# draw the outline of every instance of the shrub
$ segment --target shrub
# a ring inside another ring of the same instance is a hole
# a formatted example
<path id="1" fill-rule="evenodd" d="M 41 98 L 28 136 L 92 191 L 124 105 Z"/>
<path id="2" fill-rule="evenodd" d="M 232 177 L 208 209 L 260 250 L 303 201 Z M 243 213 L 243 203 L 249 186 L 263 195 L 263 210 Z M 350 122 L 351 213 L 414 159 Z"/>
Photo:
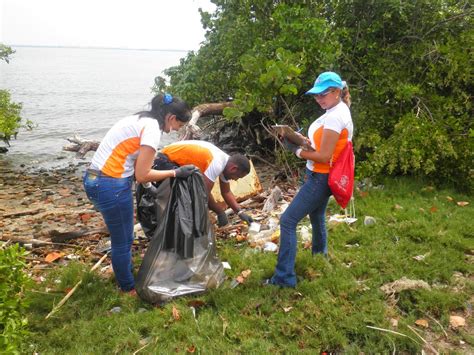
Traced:
<path id="1" fill-rule="evenodd" d="M 24 272 L 25 262 L 25 250 L 17 245 L 8 246 L 4 245 L 0 247 L 0 353 L 19 353 L 22 343 L 22 341 L 26 334 L 27 319 L 25 313 L 27 307 L 24 296 L 24 290 L 29 279 Z"/>

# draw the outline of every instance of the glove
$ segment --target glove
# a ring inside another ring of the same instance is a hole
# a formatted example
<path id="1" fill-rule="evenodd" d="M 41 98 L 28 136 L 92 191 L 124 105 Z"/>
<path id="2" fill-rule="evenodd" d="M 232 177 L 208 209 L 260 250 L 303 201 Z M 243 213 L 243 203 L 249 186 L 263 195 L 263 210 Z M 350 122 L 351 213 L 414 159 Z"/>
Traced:
<path id="1" fill-rule="evenodd" d="M 218 227 L 222 227 L 228 224 L 228 218 L 225 212 L 223 211 L 217 215 L 218 223 Z"/>
<path id="2" fill-rule="evenodd" d="M 283 138 L 283 144 L 284 148 L 296 154 L 297 151 L 300 147 L 297 145 L 290 142 L 287 138 Z"/>
<path id="3" fill-rule="evenodd" d="M 192 174 L 194 171 L 195 173 L 196 168 L 195 166 L 190 164 L 191 165 L 185 165 L 175 169 L 175 177 L 178 178 L 186 178 Z"/>
<path id="4" fill-rule="evenodd" d="M 238 215 L 241 220 L 249 224 L 250 224 L 254 221 L 252 217 L 242 211 L 241 211 L 237 213 L 239 214 Z"/>

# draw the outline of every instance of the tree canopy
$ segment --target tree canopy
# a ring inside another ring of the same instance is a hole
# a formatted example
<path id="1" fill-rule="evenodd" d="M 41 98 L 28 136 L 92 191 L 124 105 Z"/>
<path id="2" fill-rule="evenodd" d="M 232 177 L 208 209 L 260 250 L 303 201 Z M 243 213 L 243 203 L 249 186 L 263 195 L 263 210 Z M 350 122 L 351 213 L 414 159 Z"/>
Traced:
<path id="1" fill-rule="evenodd" d="M 212 0 L 217 7 L 214 13 L 201 12 L 202 23 L 206 31 L 206 40 L 198 51 L 189 53 L 179 65 L 165 70 L 170 79 L 168 88 L 162 79 L 156 89 L 167 89 L 193 104 L 223 100 L 229 97 L 234 97 L 234 107 L 226 109 L 225 114 L 229 119 L 244 120 L 250 113 L 274 121 L 280 121 L 291 113 L 300 125 L 306 126 L 320 111 L 313 101 L 303 95 L 320 72 L 330 70 L 338 72 L 348 82 L 353 100 L 352 111 L 356 129 L 355 141 L 359 176 L 376 176 L 384 174 L 410 174 L 421 175 L 472 190 L 473 136 L 472 110 L 473 74 L 473 10 L 469 1 L 440 0 L 401 1 L 397 0 Z"/>

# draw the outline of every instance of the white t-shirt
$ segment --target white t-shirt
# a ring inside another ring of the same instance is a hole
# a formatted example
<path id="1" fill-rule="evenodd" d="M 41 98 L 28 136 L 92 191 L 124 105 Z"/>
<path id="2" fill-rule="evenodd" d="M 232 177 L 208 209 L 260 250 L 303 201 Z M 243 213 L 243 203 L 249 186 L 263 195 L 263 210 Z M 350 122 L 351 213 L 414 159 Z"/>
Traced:
<path id="1" fill-rule="evenodd" d="M 318 151 L 320 150 L 322 135 L 324 129 L 328 129 L 336 132 L 340 134 L 333 155 L 333 162 L 335 162 L 348 141 L 352 141 L 353 133 L 353 124 L 349 107 L 342 101 L 332 108 L 327 110 L 324 114 L 313 122 L 308 129 L 308 136 L 311 142 L 311 146 Z M 307 168 L 314 172 L 325 173 L 329 173 L 330 163 L 320 163 L 309 160 L 307 162 Z"/>
<path id="2" fill-rule="evenodd" d="M 157 150 L 162 133 L 157 120 L 150 117 L 140 117 L 137 115 L 133 115 L 122 119 L 116 123 L 105 135 L 92 159 L 91 168 L 102 171 L 105 174 L 112 177 L 121 178 L 128 177 L 134 174 L 134 165 L 139 152 L 140 146 L 145 145 Z"/>
<path id="3" fill-rule="evenodd" d="M 223 175 L 223 172 L 230 156 L 211 143 L 205 141 L 193 140 L 187 140 L 173 143 L 163 148 L 161 152 L 167 156 L 171 161 L 181 166 L 191 164 L 195 165 L 209 180 L 215 182 L 218 176 L 224 182 L 228 182 Z"/>

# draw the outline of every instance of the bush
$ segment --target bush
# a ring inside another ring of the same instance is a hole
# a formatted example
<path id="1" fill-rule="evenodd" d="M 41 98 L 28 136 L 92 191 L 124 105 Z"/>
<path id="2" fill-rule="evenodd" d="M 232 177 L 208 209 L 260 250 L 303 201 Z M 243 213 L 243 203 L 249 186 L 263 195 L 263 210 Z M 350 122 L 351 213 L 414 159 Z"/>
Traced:
<path id="1" fill-rule="evenodd" d="M 3 245 L 0 249 L 0 353 L 19 353 L 20 351 L 23 339 L 27 333 L 26 329 L 27 321 L 25 314 L 27 307 L 24 296 L 24 290 L 29 279 L 23 270 L 25 266 L 25 250 L 17 245 L 7 246 Z"/>

